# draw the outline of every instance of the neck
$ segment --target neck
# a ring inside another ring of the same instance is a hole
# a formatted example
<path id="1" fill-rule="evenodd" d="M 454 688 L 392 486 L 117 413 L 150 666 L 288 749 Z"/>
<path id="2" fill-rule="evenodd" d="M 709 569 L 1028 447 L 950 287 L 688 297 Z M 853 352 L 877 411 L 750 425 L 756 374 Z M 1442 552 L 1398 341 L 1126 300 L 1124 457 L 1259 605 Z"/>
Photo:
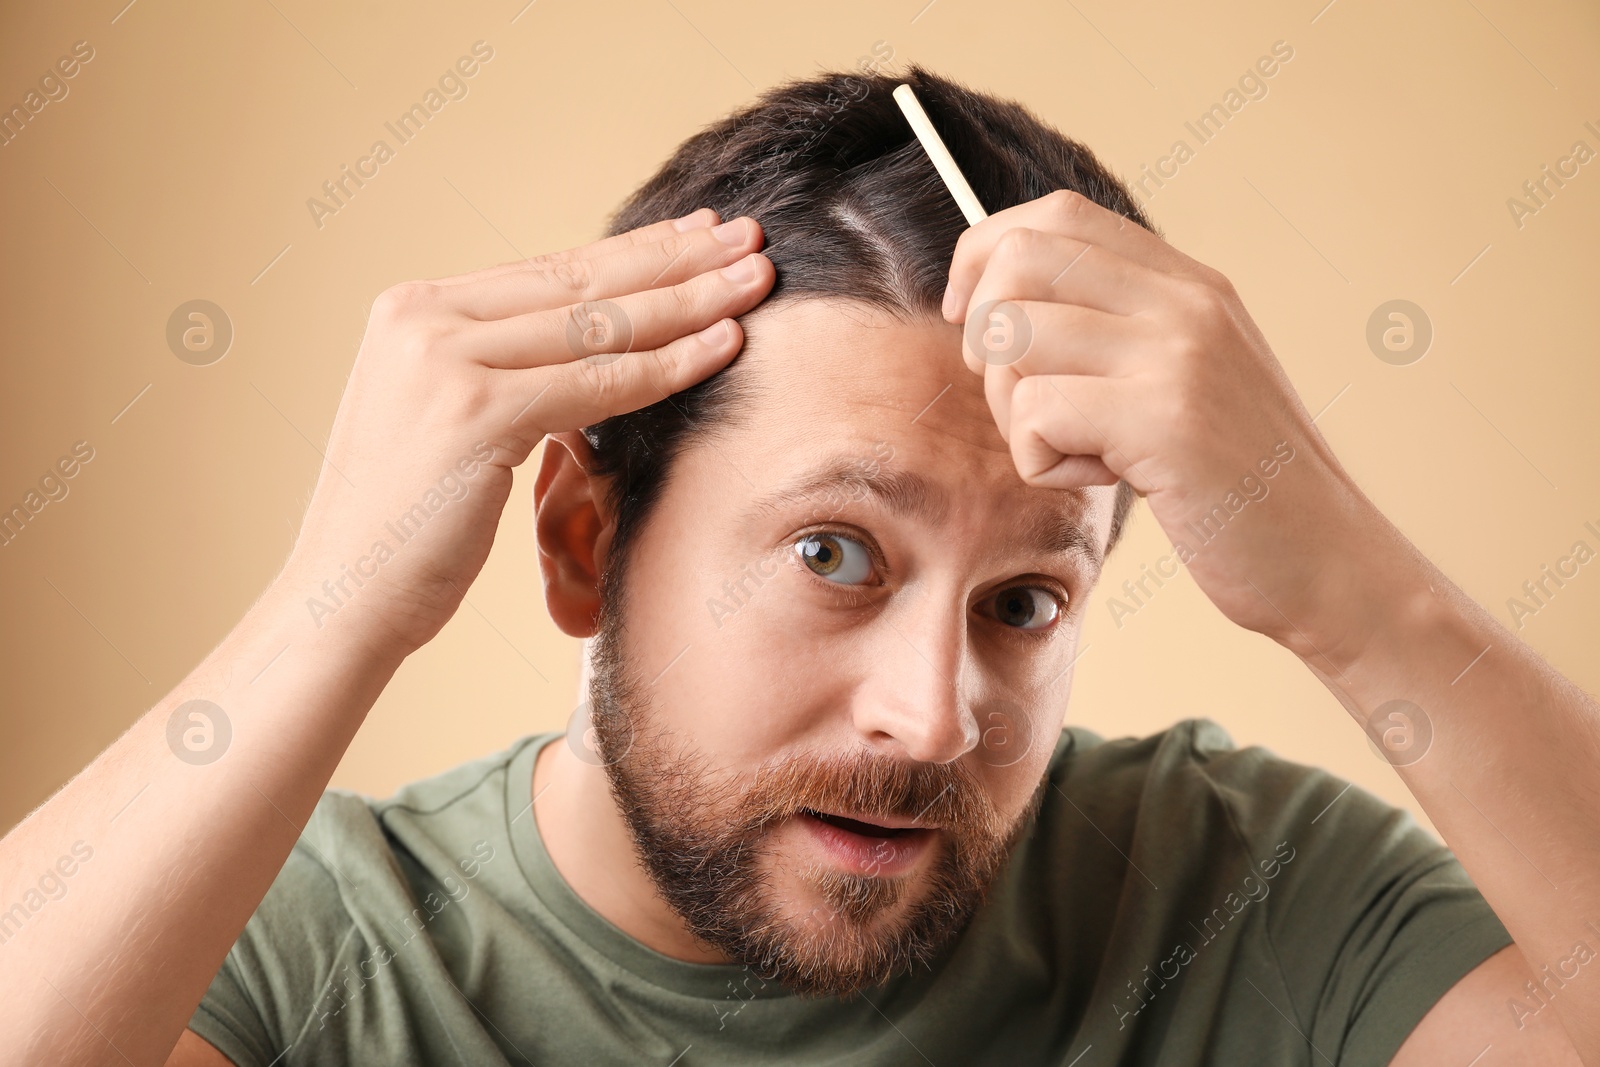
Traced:
<path id="1" fill-rule="evenodd" d="M 532 782 L 533 812 L 542 841 L 558 872 L 580 898 L 608 921 L 644 945 L 671 958 L 693 963 L 726 963 L 727 959 L 693 939 L 681 919 L 656 892 L 649 876 L 639 862 L 626 822 L 616 805 L 605 769 L 580 760 L 562 739 L 546 744 L 536 760 Z"/>

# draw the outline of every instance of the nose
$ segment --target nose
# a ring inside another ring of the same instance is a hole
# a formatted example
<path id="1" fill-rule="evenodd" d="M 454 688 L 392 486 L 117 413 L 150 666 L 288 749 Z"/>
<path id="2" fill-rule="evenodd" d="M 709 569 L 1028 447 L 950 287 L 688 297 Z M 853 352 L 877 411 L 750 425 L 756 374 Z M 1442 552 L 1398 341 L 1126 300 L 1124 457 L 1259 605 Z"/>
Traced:
<path id="1" fill-rule="evenodd" d="M 883 620 L 867 684 L 856 695 L 854 719 L 857 730 L 870 746 L 922 762 L 949 763 L 975 748 L 981 738 L 975 716 L 962 693 L 961 677 L 966 637 L 963 612 L 958 608 L 919 612 L 917 619 Z"/>

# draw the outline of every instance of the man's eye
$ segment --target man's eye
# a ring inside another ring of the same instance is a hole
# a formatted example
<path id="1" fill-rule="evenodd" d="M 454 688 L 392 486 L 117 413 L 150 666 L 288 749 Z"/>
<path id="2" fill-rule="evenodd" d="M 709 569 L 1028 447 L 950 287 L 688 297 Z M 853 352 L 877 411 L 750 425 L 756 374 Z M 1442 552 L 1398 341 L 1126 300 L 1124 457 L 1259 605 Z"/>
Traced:
<path id="1" fill-rule="evenodd" d="M 872 574 L 872 559 L 863 545 L 851 538 L 829 533 L 818 533 L 805 536 L 795 543 L 795 549 L 803 563 L 814 573 L 831 582 L 848 585 L 860 584 Z"/>
<path id="2" fill-rule="evenodd" d="M 1060 614 L 1060 605 L 1055 595 L 1045 589 L 1037 587 L 1020 586 L 1001 591 L 994 597 L 994 616 L 1007 625 L 1026 630 L 1044 629 L 1052 624 Z"/>

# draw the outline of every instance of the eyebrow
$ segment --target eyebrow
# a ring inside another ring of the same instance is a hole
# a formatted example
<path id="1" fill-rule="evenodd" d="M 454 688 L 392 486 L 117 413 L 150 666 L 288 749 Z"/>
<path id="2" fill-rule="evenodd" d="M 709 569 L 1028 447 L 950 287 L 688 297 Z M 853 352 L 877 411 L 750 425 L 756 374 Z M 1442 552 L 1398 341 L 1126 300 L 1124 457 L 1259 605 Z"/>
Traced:
<path id="1" fill-rule="evenodd" d="M 855 456 L 840 455 L 828 458 L 798 480 L 761 497 L 749 505 L 741 517 L 746 523 L 814 497 L 826 498 L 847 490 L 851 497 L 872 499 L 896 516 L 939 526 L 950 512 L 951 499 L 944 489 L 918 473 L 900 470 L 888 470 Z M 1031 509 L 1017 518 L 1018 544 L 1047 555 L 1078 555 L 1090 561 L 1096 578 L 1104 562 L 1104 551 L 1097 538 L 1077 522 L 1066 520 L 1048 509 Z"/>

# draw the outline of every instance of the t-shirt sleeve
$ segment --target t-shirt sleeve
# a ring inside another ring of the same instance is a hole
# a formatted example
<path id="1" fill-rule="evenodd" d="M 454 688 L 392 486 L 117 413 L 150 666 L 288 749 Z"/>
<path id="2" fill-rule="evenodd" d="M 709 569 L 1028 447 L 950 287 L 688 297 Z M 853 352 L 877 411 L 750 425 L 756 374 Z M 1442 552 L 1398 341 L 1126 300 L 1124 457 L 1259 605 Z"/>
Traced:
<path id="1" fill-rule="evenodd" d="M 316 1025 L 321 1008 L 319 992 L 327 987 L 339 959 L 358 932 L 342 901 L 337 875 L 318 856 L 319 820 L 327 817 L 327 797 L 227 956 L 187 1026 L 239 1067 L 268 1067 Z"/>
<path id="2" fill-rule="evenodd" d="M 1484 960 L 1514 941 L 1451 851 L 1405 811 L 1324 770 L 1279 759 L 1260 747 L 1209 751 L 1205 731 L 1196 731 L 1196 751 L 1227 796 L 1249 850 L 1282 861 L 1267 901 L 1268 934 L 1294 1010 L 1314 1048 L 1340 1065 L 1385 1065 L 1442 995 Z M 1255 780 L 1249 790 L 1231 789 L 1244 774 Z"/>

